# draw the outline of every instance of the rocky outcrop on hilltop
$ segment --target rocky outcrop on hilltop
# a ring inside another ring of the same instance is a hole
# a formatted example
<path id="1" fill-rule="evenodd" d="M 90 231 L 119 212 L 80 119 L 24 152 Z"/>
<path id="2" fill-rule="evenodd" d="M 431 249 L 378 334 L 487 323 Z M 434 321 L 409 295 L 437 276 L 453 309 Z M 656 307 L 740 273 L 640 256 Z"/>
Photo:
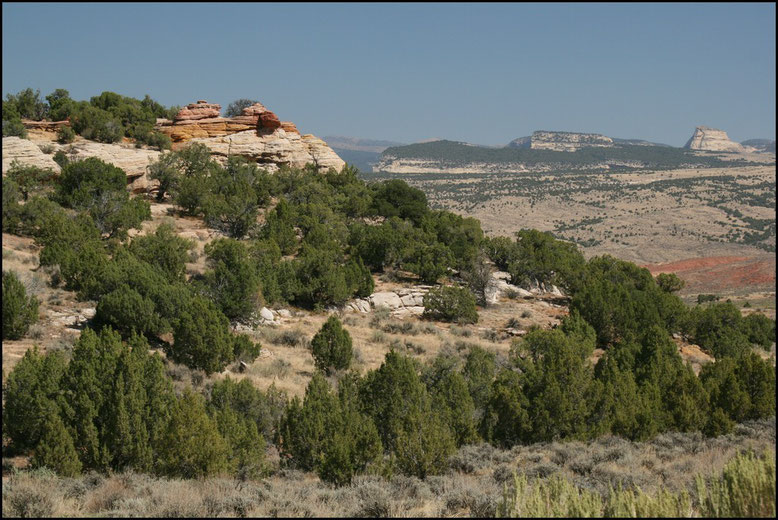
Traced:
<path id="1" fill-rule="evenodd" d="M 746 151 L 744 147 L 738 143 L 731 141 L 725 131 L 704 126 L 697 126 L 692 136 L 683 148 L 694 150 L 724 152 L 742 152 Z"/>
<path id="2" fill-rule="evenodd" d="M 573 152 L 585 147 L 613 147 L 614 144 L 611 138 L 598 134 L 551 131 L 534 131 L 530 139 L 530 149 L 549 150 L 569 152 Z"/>
<path id="3" fill-rule="evenodd" d="M 776 141 L 767 139 L 751 139 L 739 143 L 748 149 L 758 152 L 771 153 L 776 153 Z"/>
<path id="4" fill-rule="evenodd" d="M 199 142 L 209 147 L 214 155 L 225 158 L 229 155 L 240 155 L 258 163 L 267 169 L 273 171 L 284 165 L 301 167 L 309 163 L 316 164 L 322 172 L 332 168 L 339 170 L 345 165 L 344 161 L 322 140 L 310 134 L 301 135 L 294 123 L 281 121 L 278 116 L 259 102 L 243 109 L 241 115 L 230 118 L 218 117 L 222 106 L 201 100 L 181 109 L 172 121 L 159 121 L 156 129 L 170 136 L 175 150 L 190 142 Z"/>

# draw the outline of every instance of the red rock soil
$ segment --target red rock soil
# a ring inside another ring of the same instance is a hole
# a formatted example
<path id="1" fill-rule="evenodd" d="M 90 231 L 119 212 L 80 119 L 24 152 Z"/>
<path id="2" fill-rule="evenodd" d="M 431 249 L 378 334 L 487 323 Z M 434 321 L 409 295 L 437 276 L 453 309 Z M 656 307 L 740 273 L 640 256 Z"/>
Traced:
<path id="1" fill-rule="evenodd" d="M 687 282 L 684 292 L 693 293 L 710 293 L 748 289 L 768 289 L 775 290 L 775 274 L 776 266 L 775 255 L 760 257 L 723 256 L 702 258 L 694 258 L 663 264 L 654 264 L 644 265 L 654 276 L 663 273 L 674 273 Z"/>

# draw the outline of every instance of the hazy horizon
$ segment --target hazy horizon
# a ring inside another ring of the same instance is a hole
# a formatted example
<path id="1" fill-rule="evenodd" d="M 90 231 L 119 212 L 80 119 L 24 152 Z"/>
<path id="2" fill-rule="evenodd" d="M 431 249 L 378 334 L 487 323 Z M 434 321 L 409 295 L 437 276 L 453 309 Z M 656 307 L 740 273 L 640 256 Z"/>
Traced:
<path id="1" fill-rule="evenodd" d="M 757 138 L 775 139 L 775 4 L 149 4 L 35 4 L 7 2 L 3 4 L 3 97 L 31 86 L 45 96 L 57 88 L 67 88 L 74 99 L 88 99 L 105 90 L 140 98 L 147 94 L 165 105 L 182 105 L 201 99 L 226 105 L 238 98 L 255 98 L 306 133 L 411 143 L 436 138 L 495 146 L 542 129 L 592 133 L 683 146 L 698 125 L 720 128 L 736 142 Z"/>

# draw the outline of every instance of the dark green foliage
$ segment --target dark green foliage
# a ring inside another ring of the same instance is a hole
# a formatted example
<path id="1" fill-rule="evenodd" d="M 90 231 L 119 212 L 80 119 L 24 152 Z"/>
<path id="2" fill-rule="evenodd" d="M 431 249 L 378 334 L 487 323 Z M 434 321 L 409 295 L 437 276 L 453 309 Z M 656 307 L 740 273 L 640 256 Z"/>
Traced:
<path id="1" fill-rule="evenodd" d="M 727 357 L 705 365 L 700 373 L 699 378 L 710 397 L 710 406 L 713 411 L 721 410 L 730 421 L 738 422 L 772 416 L 775 412 L 775 370 L 769 363 L 761 359 L 756 353 L 749 352 L 735 357 Z M 716 426 L 715 422 L 727 423 L 713 414 L 710 419 L 713 423 L 708 425 L 708 429 L 714 432 L 722 429 L 722 426 Z"/>
<path id="2" fill-rule="evenodd" d="M 260 279 L 255 268 L 252 264 L 247 250 L 244 244 L 236 240 L 230 239 L 218 239 L 206 245 L 205 252 L 208 258 L 207 264 L 210 269 L 204 275 L 204 283 L 207 288 L 208 295 L 229 320 L 247 320 L 263 302 L 259 286 Z"/>
<path id="3" fill-rule="evenodd" d="M 285 199 L 281 198 L 276 205 L 275 208 L 266 215 L 266 222 L 261 231 L 261 237 L 266 239 L 273 240 L 279 247 L 282 255 L 288 255 L 295 252 L 297 244 L 297 235 L 294 228 L 295 215 L 291 207 Z"/>
<path id="4" fill-rule="evenodd" d="M 160 453 L 161 472 L 167 475 L 188 479 L 208 477 L 228 472 L 230 463 L 230 446 L 219 431 L 217 423 L 206 412 L 204 398 L 187 389 L 173 407 L 170 420 L 163 436 Z"/>
<path id="5" fill-rule="evenodd" d="M 161 224 L 154 233 L 135 237 L 130 245 L 130 251 L 139 259 L 159 269 L 171 283 L 185 281 L 186 265 L 188 258 L 188 253 L 194 246 L 194 241 L 185 239 L 175 233 L 174 227 L 169 224 Z"/>
<path id="6" fill-rule="evenodd" d="M 659 287 L 664 291 L 668 293 L 677 292 L 681 290 L 685 285 L 685 281 L 681 279 L 673 273 L 660 273 L 656 278 L 656 282 Z"/>
<path id="7" fill-rule="evenodd" d="M 528 406 L 528 401 L 522 390 L 521 378 L 519 374 L 510 369 L 503 369 L 497 375 L 496 379 L 492 384 L 489 401 L 482 421 L 481 430 L 486 438 L 499 446 L 508 447 L 521 443 L 531 430 L 530 420 L 527 412 Z"/>
<path id="8" fill-rule="evenodd" d="M 255 226 L 259 208 L 267 204 L 269 198 L 266 192 L 265 184 L 265 173 L 259 170 L 256 164 L 239 157 L 230 157 L 225 168 L 214 168 L 212 172 L 210 182 L 213 188 L 203 205 L 203 210 L 206 222 L 212 227 L 223 230 L 233 238 L 242 238 Z"/>
<path id="9" fill-rule="evenodd" d="M 213 410 L 219 410 L 230 409 L 234 411 L 241 417 L 252 421 L 256 425 L 258 433 L 265 439 L 273 439 L 287 403 L 286 395 L 272 386 L 267 391 L 263 392 L 254 387 L 247 378 L 237 382 L 229 377 L 222 380 L 215 381 L 210 390 L 209 407 Z"/>
<path id="10" fill-rule="evenodd" d="M 513 285 L 521 285 L 533 280 L 541 282 L 552 283 L 572 290 L 576 287 L 585 266 L 585 260 L 574 244 L 554 239 L 551 233 L 528 229 L 524 229 L 516 233 L 516 249 L 513 260 L 508 267 Z"/>
<path id="11" fill-rule="evenodd" d="M 110 112 L 81 102 L 77 104 L 71 116 L 71 123 L 75 132 L 87 139 L 107 143 L 113 143 L 119 141 L 125 134 L 121 120 Z"/>
<path id="12" fill-rule="evenodd" d="M 461 373 L 454 371 L 446 371 L 428 390 L 432 399 L 432 408 L 440 414 L 444 424 L 454 437 L 454 441 L 457 447 L 476 442 L 478 438 L 475 408 L 474 402 L 468 390 L 468 383 Z"/>
<path id="13" fill-rule="evenodd" d="M 60 168 L 64 168 L 70 161 L 67 154 L 63 150 L 59 150 L 55 152 L 52 158 L 60 167 Z"/>
<path id="14" fill-rule="evenodd" d="M 351 295 L 346 279 L 346 271 L 340 263 L 342 258 L 340 252 L 334 249 L 319 249 L 304 243 L 294 264 L 296 279 L 296 290 L 290 301 L 309 308 L 319 308 L 330 305 L 342 305 Z"/>
<path id="15" fill-rule="evenodd" d="M 38 310 L 39 302 L 35 296 L 27 296 L 24 286 L 13 271 L 3 271 L 2 277 L 3 339 L 21 339 L 27 332 L 30 326 L 38 321 Z"/>
<path id="16" fill-rule="evenodd" d="M 14 160 L 8 170 L 7 175 L 9 179 L 15 182 L 22 195 L 24 201 L 27 201 L 30 195 L 39 192 L 45 188 L 56 176 L 55 172 L 50 169 L 29 165 L 24 165 Z"/>
<path id="17" fill-rule="evenodd" d="M 742 316 L 739 309 L 731 303 L 714 303 L 707 306 L 697 306 L 692 309 L 685 324 L 684 331 L 691 340 L 710 353 L 717 359 L 729 356 L 736 356 L 748 350 L 750 346 L 749 336 L 750 328 L 744 330 Z"/>
<path id="18" fill-rule="evenodd" d="M 329 385 L 320 372 L 316 372 L 307 388 L 303 404 L 295 397 L 287 409 L 281 424 L 280 432 L 282 461 L 305 470 L 315 470 L 323 480 L 338 485 L 349 484 L 354 475 L 364 472 L 368 464 L 377 460 L 381 453 L 381 445 L 377 431 L 372 421 L 358 410 L 356 399 L 352 392 L 341 391 L 339 396 L 333 394 Z"/>
<path id="19" fill-rule="evenodd" d="M 430 290 L 424 297 L 424 305 L 425 309 L 423 315 L 426 318 L 436 320 L 463 323 L 475 323 L 479 320 L 474 297 L 468 289 L 449 286 L 444 286 L 439 288 Z"/>
<path id="20" fill-rule="evenodd" d="M 595 329 L 599 346 L 605 346 L 633 337 L 655 325 L 670 331 L 678 330 L 686 312 L 683 302 L 676 296 L 660 289 L 647 269 L 640 268 L 634 264 L 607 256 L 591 258 L 586 268 L 585 280 L 574 295 L 570 307 L 578 312 Z"/>
<path id="21" fill-rule="evenodd" d="M 343 328 L 341 323 L 337 316 L 331 315 L 314 336 L 311 341 L 311 351 L 314 359 L 314 363 L 317 368 L 328 374 L 335 370 L 345 370 L 349 367 L 352 356 L 352 342 L 350 334 Z"/>
<path id="22" fill-rule="evenodd" d="M 494 381 L 497 370 L 494 354 L 477 346 L 472 346 L 468 352 L 462 372 L 465 379 L 476 410 L 476 414 L 477 418 L 482 417 L 488 403 L 490 395 L 492 382 Z"/>
<path id="23" fill-rule="evenodd" d="M 466 218 L 448 211 L 437 210 L 428 212 L 424 217 L 421 225 L 424 230 L 435 235 L 437 241 L 449 249 L 453 258 L 452 264 L 461 269 L 470 267 L 475 260 L 484 237 L 479 221 L 471 217 Z"/>
<path id="24" fill-rule="evenodd" d="M 448 267 L 454 263 L 454 259 L 449 249 L 440 243 L 429 245 L 422 243 L 417 243 L 410 256 L 403 264 L 405 268 L 418 275 L 422 282 L 428 284 L 434 284 L 443 276 L 447 273 Z"/>
<path id="25" fill-rule="evenodd" d="M 240 480 L 262 478 L 267 474 L 268 468 L 265 458 L 265 442 L 263 438 L 258 432 L 256 424 L 249 419 L 242 417 L 232 409 L 226 408 L 215 412 L 214 417 L 219 432 L 229 445 L 228 466 L 230 472 L 236 474 Z"/>
<path id="26" fill-rule="evenodd" d="M 226 109 L 225 113 L 225 117 L 235 117 L 241 115 L 244 108 L 251 106 L 258 101 L 254 100 L 242 98 L 234 101 L 229 104 Z"/>
<path id="27" fill-rule="evenodd" d="M 19 137 L 25 139 L 28 137 L 27 131 L 22 122 L 18 118 L 10 120 L 5 119 L 6 110 L 4 105 L 3 110 L 3 116 L 2 125 L 3 137 L 8 137 L 12 136 Z"/>
<path id="28" fill-rule="evenodd" d="M 359 297 L 364 298 L 370 296 L 373 292 L 375 285 L 371 272 L 364 264 L 361 258 L 357 257 L 356 259 L 352 258 L 345 266 L 345 280 L 350 292 Z"/>
<path id="29" fill-rule="evenodd" d="M 61 419 L 55 411 L 50 411 L 43 424 L 41 439 L 35 450 L 35 454 L 31 461 L 32 467 L 46 467 L 65 477 L 76 477 L 81 471 L 82 466 L 74 447 L 72 439 Z"/>
<path id="30" fill-rule="evenodd" d="M 2 180 L 2 226 L 3 232 L 19 233 L 19 227 L 21 223 L 21 215 L 24 208 L 18 203 L 21 199 L 21 194 L 18 186 L 13 180 L 3 177 Z"/>
<path id="31" fill-rule="evenodd" d="M 418 225 L 428 210 L 426 197 L 422 191 L 411 187 L 404 181 L 396 179 L 379 183 L 373 187 L 372 211 L 376 214 L 386 217 L 396 216 L 405 219 L 409 219 Z"/>
<path id="32" fill-rule="evenodd" d="M 125 172 L 119 168 L 94 157 L 69 163 L 63 170 L 58 180 L 55 192 L 54 199 L 65 207 L 77 209 L 86 209 L 95 204 L 103 194 L 111 192 L 122 192 L 126 190 L 127 178 Z"/>
<path id="33" fill-rule="evenodd" d="M 39 353 L 37 347 L 27 350 L 22 358 L 10 373 L 4 386 L 3 434 L 9 438 L 14 449 L 22 451 L 32 449 L 39 443 L 43 432 L 44 422 L 52 410 L 57 411 L 57 397 L 61 379 L 65 369 L 65 362 L 61 354 L 55 353 L 44 356 Z"/>
<path id="34" fill-rule="evenodd" d="M 196 295 L 191 297 L 179 311 L 173 325 L 174 344 L 171 350 L 170 354 L 173 359 L 190 367 L 203 370 L 208 374 L 223 370 L 227 363 L 234 359 L 234 339 L 230 333 L 228 319 L 222 314 L 211 300 Z"/>
<path id="35" fill-rule="evenodd" d="M 26 88 L 15 95 L 7 94 L 6 99 L 3 104 L 3 119 L 6 120 L 6 111 L 25 119 L 29 119 L 39 121 L 43 119 L 47 116 L 49 107 L 41 98 L 39 89 L 34 91 L 30 88 Z"/>
<path id="36" fill-rule="evenodd" d="M 69 126 L 62 126 L 57 132 L 57 141 L 61 144 L 65 144 L 72 143 L 75 139 L 76 134 L 74 130 Z"/>
<path id="37" fill-rule="evenodd" d="M 757 313 L 753 313 L 746 316 L 741 323 L 741 329 L 748 338 L 749 342 L 753 344 L 757 344 L 765 350 L 769 350 L 771 346 L 775 341 L 775 321 L 762 314 Z"/>
<path id="38" fill-rule="evenodd" d="M 155 306 L 152 300 L 143 296 L 125 284 L 121 287 L 103 296 L 98 303 L 96 311 L 95 319 L 99 324 L 109 325 L 126 337 L 135 332 L 151 337 L 163 332 L 163 325 L 161 319 L 155 311 Z"/>
<path id="39" fill-rule="evenodd" d="M 66 119 L 71 115 L 75 108 L 75 102 L 71 99 L 68 91 L 64 89 L 57 89 L 47 96 L 46 99 L 49 105 L 49 116 L 52 121 L 62 121 Z"/>

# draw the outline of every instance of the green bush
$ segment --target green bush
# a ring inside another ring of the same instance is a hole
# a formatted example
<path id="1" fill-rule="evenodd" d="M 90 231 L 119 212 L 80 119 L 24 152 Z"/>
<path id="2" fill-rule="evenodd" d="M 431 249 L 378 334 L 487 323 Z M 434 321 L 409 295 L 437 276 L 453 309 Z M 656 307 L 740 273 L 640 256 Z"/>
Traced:
<path id="1" fill-rule="evenodd" d="M 244 108 L 246 108 L 258 102 L 257 101 L 245 98 L 241 98 L 234 101 L 229 104 L 226 109 L 225 113 L 225 117 L 235 117 L 241 115 Z"/>
<path id="2" fill-rule="evenodd" d="M 27 296 L 24 286 L 13 271 L 3 271 L 2 278 L 3 335 L 3 339 L 21 339 L 27 332 L 30 326 L 38 320 L 38 310 L 39 302 L 35 296 Z"/>
<path id="3" fill-rule="evenodd" d="M 29 196 L 42 190 L 56 178 L 56 174 L 53 170 L 30 165 L 23 165 L 14 159 L 7 173 L 8 178 L 14 181 L 18 187 L 23 197 L 24 202 L 28 200 Z"/>
<path id="4" fill-rule="evenodd" d="M 80 210 L 90 208 L 104 194 L 110 192 L 126 192 L 127 176 L 123 170 L 95 157 L 91 157 L 83 160 L 71 162 L 64 167 L 58 181 L 53 199 L 65 207 Z"/>
<path id="5" fill-rule="evenodd" d="M 4 117 L 2 123 L 3 137 L 8 137 L 12 136 L 19 137 L 25 139 L 28 137 L 28 133 L 21 120 L 17 119 L 8 120 Z M 3 108 L 3 112 L 5 117 L 5 108 Z"/>
<path id="6" fill-rule="evenodd" d="M 337 316 L 331 315 L 314 336 L 311 341 L 311 349 L 315 366 L 329 375 L 334 370 L 343 370 L 348 369 L 352 356 L 352 340 L 348 331 L 343 328 L 341 323 Z"/>
<path id="7" fill-rule="evenodd" d="M 75 131 L 69 126 L 61 126 L 57 133 L 57 141 L 61 144 L 65 144 L 72 143 L 75 138 Z"/>
<path id="8" fill-rule="evenodd" d="M 228 320 L 218 309 L 212 301 L 200 296 L 192 296 L 179 312 L 173 327 L 173 333 L 174 343 L 170 353 L 172 359 L 191 368 L 200 369 L 209 374 L 223 370 L 227 363 L 234 359 L 234 340 L 230 333 Z"/>
<path id="9" fill-rule="evenodd" d="M 476 323 L 478 320 L 478 315 L 476 307 L 475 299 L 472 294 L 468 289 L 449 286 L 446 286 L 430 290 L 424 297 L 424 309 L 423 316 L 428 319 L 443 321 L 463 323 Z"/>
<path id="10" fill-rule="evenodd" d="M 95 318 L 97 322 L 106 325 L 110 325 L 124 336 L 128 337 L 134 332 L 152 337 L 162 332 L 163 328 L 160 318 L 156 312 L 154 303 L 148 298 L 141 295 L 135 290 L 123 284 L 120 288 L 103 296 L 98 303 Z"/>
<path id="11" fill-rule="evenodd" d="M 205 252 L 208 258 L 207 264 L 210 269 L 204 274 L 204 283 L 211 298 L 229 320 L 248 320 L 263 302 L 259 285 L 260 281 L 256 268 L 252 263 L 244 244 L 236 240 L 223 238 L 213 241 L 205 246 Z"/>

